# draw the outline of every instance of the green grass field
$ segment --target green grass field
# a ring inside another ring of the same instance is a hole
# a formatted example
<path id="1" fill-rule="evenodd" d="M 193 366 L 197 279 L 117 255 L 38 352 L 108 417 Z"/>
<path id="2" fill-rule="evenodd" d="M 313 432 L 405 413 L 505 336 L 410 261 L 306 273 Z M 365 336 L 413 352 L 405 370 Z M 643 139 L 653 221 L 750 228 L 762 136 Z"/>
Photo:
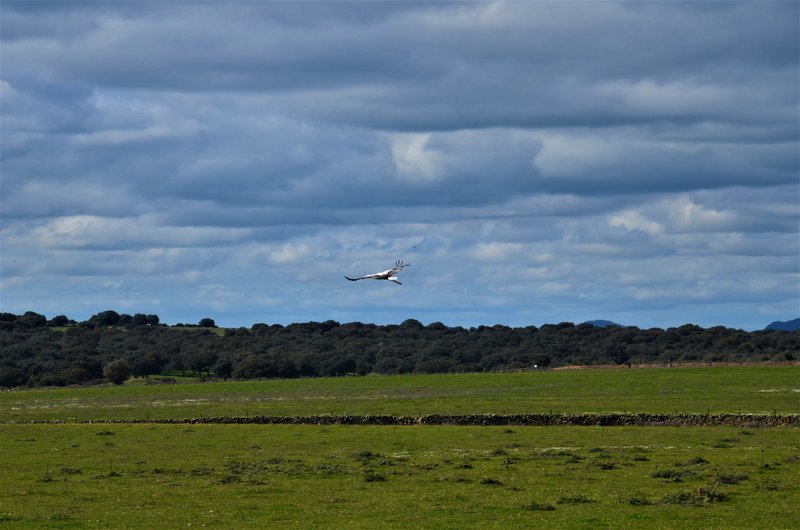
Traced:
<path id="1" fill-rule="evenodd" d="M 144 385 L 137 381 L 130 385 L 40 390 L 25 390 L 0 393 L 0 422 L 58 419 L 68 420 L 181 418 L 211 416 L 357 414 L 419 415 L 437 413 L 472 414 L 624 412 L 643 413 L 800 413 L 800 366 L 751 366 L 745 367 L 616 369 L 473 374 L 378 376 L 233 382 Z"/>
<path id="2" fill-rule="evenodd" d="M 3 443 L 3 462 L 0 466 L 0 522 L 7 528 L 182 528 L 186 527 L 381 528 L 797 528 L 800 493 L 800 437 L 795 429 L 520 427 L 351 427 L 202 425 L 198 426 L 134 425 L 5 425 L 0 426 Z"/>
<path id="3" fill-rule="evenodd" d="M 383 377 L 109 387 L 14 391 L 0 394 L 0 525 L 4 528 L 458 528 L 799 528 L 800 518 L 800 428 L 683 427 L 529 427 L 387 426 L 90 424 L 87 420 L 261 414 L 376 414 L 588 412 L 800 412 L 799 367 L 728 367 L 724 368 L 641 369 L 468 375 Z M 24 420 L 63 419 L 60 424 L 29 424 Z"/>

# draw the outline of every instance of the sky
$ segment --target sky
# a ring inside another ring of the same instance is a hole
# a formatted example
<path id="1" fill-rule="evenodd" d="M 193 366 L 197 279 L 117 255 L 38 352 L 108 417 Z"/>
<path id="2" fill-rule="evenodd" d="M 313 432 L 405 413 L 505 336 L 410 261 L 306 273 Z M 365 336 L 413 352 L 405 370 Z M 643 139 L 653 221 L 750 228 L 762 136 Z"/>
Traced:
<path id="1" fill-rule="evenodd" d="M 0 173 L 0 310 L 19 314 L 29 311 L 84 320 L 101 311 L 155 314 L 165 323 L 196 323 L 205 316 L 224 326 L 318 321 L 398 323 L 408 319 L 465 327 L 500 324 L 520 326 L 605 319 L 632 326 L 665 328 L 690 323 L 752 330 L 800 316 L 800 18 L 798 2 L 212 2 L 3 2 L 0 6 Z M 400 258 L 412 264 L 399 275 L 403 285 L 376 281 L 347 282 L 344 278 L 388 269 Z"/>

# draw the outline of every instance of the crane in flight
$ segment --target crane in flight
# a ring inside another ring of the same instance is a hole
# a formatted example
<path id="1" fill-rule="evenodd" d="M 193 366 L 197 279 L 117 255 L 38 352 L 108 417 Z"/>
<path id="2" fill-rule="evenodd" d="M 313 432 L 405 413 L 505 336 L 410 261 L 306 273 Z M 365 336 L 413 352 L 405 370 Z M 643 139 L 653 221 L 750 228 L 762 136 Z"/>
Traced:
<path id="1" fill-rule="evenodd" d="M 403 260 L 397 260 L 393 268 L 385 271 L 366 275 L 355 278 L 345 277 L 348 281 L 356 281 L 365 279 L 386 280 L 391 281 L 397 284 L 402 285 L 395 275 L 402 271 L 404 267 L 410 266 L 410 264 L 404 263 Z"/>

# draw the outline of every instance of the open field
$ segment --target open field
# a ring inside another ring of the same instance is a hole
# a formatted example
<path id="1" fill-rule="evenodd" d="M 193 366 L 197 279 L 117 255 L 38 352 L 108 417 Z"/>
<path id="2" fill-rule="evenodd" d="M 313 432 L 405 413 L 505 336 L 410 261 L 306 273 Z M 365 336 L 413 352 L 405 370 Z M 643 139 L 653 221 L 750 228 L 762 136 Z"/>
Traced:
<path id="1" fill-rule="evenodd" d="M 0 467 L 0 521 L 5 528 L 184 528 L 188 527 L 283 528 L 796 528 L 800 517 L 800 438 L 796 429 L 593 427 L 435 427 L 192 425 L 42 425 L 0 424 L 4 455 Z"/>
<path id="2" fill-rule="evenodd" d="M 800 431 L 797 427 L 637 427 L 393 425 L 389 426 L 87 423 L 102 420 L 199 418 L 217 416 L 364 414 L 419 415 L 431 414 L 640 413 L 800 413 L 800 366 L 760 367 L 629 369 L 463 375 L 375 377 L 219 383 L 193 383 L 12 391 L 0 393 L 0 526 L 7 528 L 497 528 L 798 528 L 800 521 Z M 61 420 L 67 423 L 31 424 L 27 421 Z"/>
<path id="3" fill-rule="evenodd" d="M 184 418 L 210 416 L 364 414 L 421 415 L 434 414 L 596 413 L 620 412 L 637 413 L 729 413 L 800 414 L 800 365 L 782 366 L 755 366 L 589 370 L 437 375 L 376 376 L 231 382 L 144 385 L 139 382 L 131 385 L 0 392 L 0 422 L 60 419 L 67 420 Z"/>

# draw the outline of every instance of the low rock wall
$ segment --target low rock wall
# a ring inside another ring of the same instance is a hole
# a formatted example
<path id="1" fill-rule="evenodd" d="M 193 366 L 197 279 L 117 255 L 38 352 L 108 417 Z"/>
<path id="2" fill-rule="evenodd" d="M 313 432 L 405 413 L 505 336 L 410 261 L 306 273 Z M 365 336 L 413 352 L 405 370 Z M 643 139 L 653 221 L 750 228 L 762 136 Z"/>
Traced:
<path id="1" fill-rule="evenodd" d="M 761 427 L 800 427 L 800 414 L 787 415 L 771 414 L 647 414 L 643 413 L 565 414 L 434 414 L 418 416 L 372 415 L 266 416 L 229 416 L 174 419 L 137 419 L 76 421 L 62 420 L 33 421 L 29 423 L 89 423 L 136 424 L 140 423 L 161 424 L 254 424 L 275 425 L 279 424 L 302 425 L 452 425 L 475 426 L 680 426 L 710 426 Z"/>

